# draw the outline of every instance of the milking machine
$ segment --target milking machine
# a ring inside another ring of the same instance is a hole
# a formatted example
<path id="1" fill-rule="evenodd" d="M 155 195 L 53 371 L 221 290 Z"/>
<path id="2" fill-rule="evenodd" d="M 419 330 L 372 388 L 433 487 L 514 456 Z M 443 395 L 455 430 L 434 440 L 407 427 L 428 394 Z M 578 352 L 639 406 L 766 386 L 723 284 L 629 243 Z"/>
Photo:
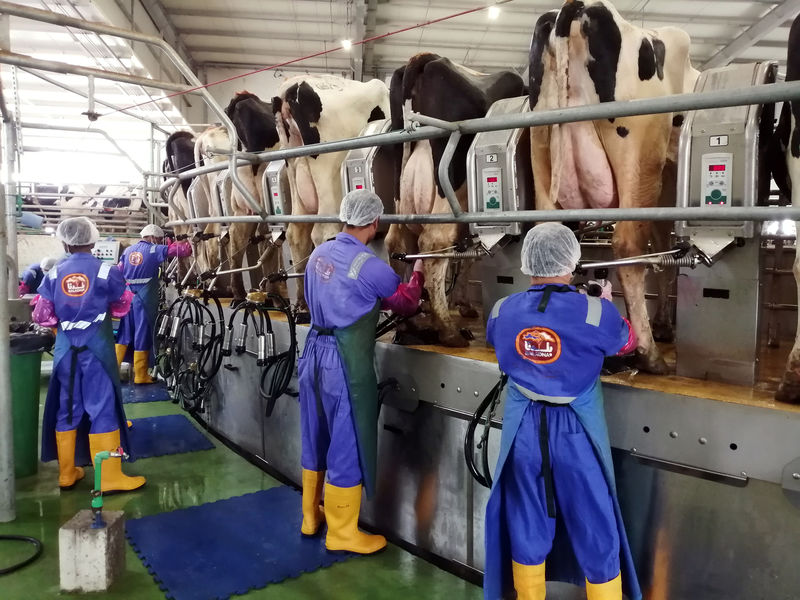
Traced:
<path id="1" fill-rule="evenodd" d="M 289 303 L 279 295 L 260 292 L 251 292 L 243 303 L 233 309 L 227 323 L 227 327 L 221 349 L 221 357 L 241 356 L 245 354 L 255 355 L 257 367 L 262 369 L 258 394 L 266 401 L 265 416 L 271 416 L 277 399 L 286 393 L 295 369 L 297 347 L 294 317 Z M 278 352 L 272 319 L 269 313 L 278 313 L 285 317 L 289 330 L 289 344 L 286 350 Z M 255 345 L 255 352 L 248 348 L 248 342 L 252 339 Z M 277 307 L 267 304 L 268 300 L 279 302 Z M 225 369 L 237 369 L 230 364 L 226 364 Z"/>
<path id="2" fill-rule="evenodd" d="M 195 412 L 203 410 L 214 377 L 221 367 L 224 320 L 223 308 L 218 299 L 208 292 L 195 289 L 187 289 L 177 298 L 159 316 L 156 335 L 157 348 L 156 373 L 165 380 L 174 400 L 188 411 Z"/>

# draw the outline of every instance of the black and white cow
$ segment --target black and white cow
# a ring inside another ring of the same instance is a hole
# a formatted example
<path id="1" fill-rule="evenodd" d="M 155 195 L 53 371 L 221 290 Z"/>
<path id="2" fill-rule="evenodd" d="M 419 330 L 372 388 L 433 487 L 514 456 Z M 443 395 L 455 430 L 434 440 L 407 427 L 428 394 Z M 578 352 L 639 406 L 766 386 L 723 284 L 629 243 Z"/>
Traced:
<path id="1" fill-rule="evenodd" d="M 516 72 L 509 70 L 491 74 L 479 73 L 433 53 L 422 53 L 411 58 L 406 65 L 395 71 L 390 86 L 392 130 L 402 129 L 404 125 L 404 107 L 408 105 L 414 112 L 448 121 L 455 121 L 483 117 L 494 102 L 500 99 L 523 96 L 524 82 Z M 412 214 L 446 213 L 451 210 L 438 177 L 438 168 L 447 143 L 446 137 L 407 144 L 402 152 L 395 151 L 395 195 L 399 213 Z M 431 225 L 391 225 L 386 240 L 388 252 L 430 252 L 451 247 L 468 234 L 466 228 L 457 224 Z M 431 312 L 440 343 L 451 347 L 465 346 L 468 342 L 459 332 L 450 314 L 446 293 L 446 281 L 449 259 L 425 260 L 425 286 L 429 293 Z M 462 208 L 466 211 L 466 154 L 475 136 L 466 135 L 459 141 L 450 169 L 450 178 Z"/>
<path id="2" fill-rule="evenodd" d="M 288 78 L 280 87 L 278 95 L 272 101 L 282 149 L 357 137 L 370 121 L 386 118 L 389 113 L 389 93 L 385 84 L 378 80 L 359 82 L 332 75 L 311 75 Z M 290 159 L 287 161 L 292 201 L 292 213 L 296 215 L 338 214 L 342 196 L 341 167 L 347 152 L 343 151 Z M 305 262 L 315 246 L 336 235 L 342 227 L 335 223 L 319 223 L 315 224 L 293 223 L 287 227 L 287 236 L 295 268 L 302 271 Z M 300 307 L 304 306 L 302 280 L 298 280 L 298 298 Z"/>
<path id="3" fill-rule="evenodd" d="M 194 156 L 194 133 L 187 131 L 177 131 L 170 135 L 165 144 L 166 157 L 163 166 L 164 173 L 172 175 L 178 174 L 195 167 Z M 192 180 L 183 180 L 173 198 L 173 205 L 168 208 L 167 216 L 170 221 L 185 219 L 190 216 L 188 197 L 188 190 Z M 191 236 L 194 228 L 188 225 L 178 225 L 172 229 L 177 236 Z M 178 280 L 181 281 L 188 270 L 189 259 L 183 258 L 179 259 Z M 198 245 L 193 240 L 193 254 L 197 256 Z"/>
<path id="4" fill-rule="evenodd" d="M 279 138 L 271 103 L 262 101 L 257 95 L 245 91 L 237 93 L 226 108 L 225 112 L 235 126 L 239 140 L 239 148 L 252 153 L 261 152 L 277 148 Z M 229 228 L 230 244 L 228 249 L 230 269 L 241 268 L 245 252 L 247 252 L 249 264 L 254 264 L 260 255 L 258 244 L 252 243 L 259 228 L 256 223 L 232 223 Z M 258 163 L 253 165 L 238 167 L 238 175 L 242 182 L 258 202 L 264 204 L 264 191 L 262 187 L 262 177 L 268 163 Z M 231 196 L 231 205 L 234 215 L 249 215 L 253 212 L 238 189 L 234 185 Z M 273 246 L 273 251 L 263 265 L 263 274 L 267 275 L 280 269 L 280 253 L 277 247 Z M 231 279 L 234 301 L 244 299 L 245 293 L 241 274 L 234 274 Z M 271 244 L 271 240 L 265 240 L 263 244 Z"/>
<path id="5" fill-rule="evenodd" d="M 531 110 L 540 111 L 595 103 L 656 97 L 693 91 L 699 73 L 691 65 L 689 57 L 690 39 L 684 31 L 671 27 L 643 29 L 626 22 L 608 0 L 567 0 L 560 10 L 543 14 L 536 24 L 530 50 L 529 87 Z M 659 114 L 531 128 L 532 161 L 537 209 L 569 209 L 615 207 L 647 207 L 674 202 L 674 167 L 682 115 Z M 618 270 L 629 317 L 640 343 L 636 353 L 641 369 L 664 374 L 667 368 L 656 345 L 645 305 L 644 267 L 636 266 Z M 643 222 L 621 222 L 616 226 L 613 241 L 615 255 L 620 258 L 644 254 L 651 240 L 660 246 L 667 245 L 668 229 Z M 669 315 L 660 314 L 662 320 L 669 322 Z"/>

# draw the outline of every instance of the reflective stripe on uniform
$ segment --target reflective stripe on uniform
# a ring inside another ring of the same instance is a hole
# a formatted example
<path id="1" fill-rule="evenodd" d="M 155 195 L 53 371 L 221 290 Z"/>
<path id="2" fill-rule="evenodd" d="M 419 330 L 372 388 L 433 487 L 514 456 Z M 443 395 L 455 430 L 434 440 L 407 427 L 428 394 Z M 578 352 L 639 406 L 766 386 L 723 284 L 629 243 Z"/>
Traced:
<path id="1" fill-rule="evenodd" d="M 358 279 L 361 270 L 366 261 L 371 258 L 375 256 L 372 252 L 360 252 L 354 259 L 350 266 L 348 273 L 348 277 L 351 279 Z"/>
<path id="2" fill-rule="evenodd" d="M 108 276 L 110 272 L 110 265 L 107 263 L 103 263 L 100 267 L 97 277 L 100 279 L 107 279 Z"/>
<path id="3" fill-rule="evenodd" d="M 152 279 L 153 278 L 144 278 L 140 279 L 126 279 L 126 283 L 130 285 L 141 285 L 149 283 Z"/>
<path id="4" fill-rule="evenodd" d="M 93 323 L 100 322 L 104 321 L 106 317 L 106 312 L 100 314 L 92 321 L 78 321 L 74 322 L 68 321 L 61 321 L 60 323 L 63 330 L 68 331 L 73 329 L 84 330 L 91 326 Z"/>
<path id="5" fill-rule="evenodd" d="M 562 397 L 548 396 L 536 393 L 515 382 L 510 380 L 511 384 L 515 386 L 519 392 L 530 400 L 546 402 L 552 404 L 569 404 L 577 398 L 575 397 Z"/>
<path id="6" fill-rule="evenodd" d="M 600 325 L 602 312 L 602 300 L 597 297 L 586 295 L 588 306 L 586 320 L 586 324 L 597 327 Z"/>
<path id="7" fill-rule="evenodd" d="M 498 300 L 495 304 L 490 314 L 490 319 L 497 318 L 499 315 L 500 309 L 502 305 L 507 299 L 509 297 L 505 297 Z"/>

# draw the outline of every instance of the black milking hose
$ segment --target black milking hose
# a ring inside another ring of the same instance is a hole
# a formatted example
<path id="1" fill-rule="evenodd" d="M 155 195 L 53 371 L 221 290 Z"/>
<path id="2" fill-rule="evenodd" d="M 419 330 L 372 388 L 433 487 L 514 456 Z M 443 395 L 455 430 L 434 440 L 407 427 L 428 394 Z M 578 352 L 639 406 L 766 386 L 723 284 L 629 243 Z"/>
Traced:
<path id="1" fill-rule="evenodd" d="M 6 568 L 0 569 L 0 576 L 7 575 L 25 567 L 39 558 L 43 550 L 43 546 L 40 540 L 29 536 L 15 535 L 0 535 L 0 541 L 22 541 L 34 545 L 35 551 L 33 555 L 19 563 Z"/>
<path id="2" fill-rule="evenodd" d="M 465 435 L 464 450 L 465 458 L 469 472 L 477 482 L 487 488 L 491 488 L 492 483 L 488 455 L 488 438 L 491 427 L 491 421 L 502 391 L 507 381 L 507 374 L 502 374 L 500 379 L 477 408 L 469 424 Z M 482 465 L 483 473 L 479 472 L 474 460 L 474 440 L 475 432 L 488 408 L 488 413 L 479 445 L 482 455 Z"/>

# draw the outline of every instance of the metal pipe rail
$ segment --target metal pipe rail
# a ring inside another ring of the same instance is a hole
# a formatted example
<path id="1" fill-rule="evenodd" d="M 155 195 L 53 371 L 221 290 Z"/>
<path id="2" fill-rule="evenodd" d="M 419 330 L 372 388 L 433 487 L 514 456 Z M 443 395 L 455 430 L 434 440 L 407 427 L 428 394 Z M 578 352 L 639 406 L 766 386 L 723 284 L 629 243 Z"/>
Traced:
<path id="1" fill-rule="evenodd" d="M 388 214 L 381 217 L 381 223 L 413 224 L 477 223 L 482 224 L 581 221 L 596 219 L 623 221 L 665 221 L 688 220 L 721 221 L 751 221 L 760 222 L 778 219 L 800 220 L 800 207 L 784 207 L 690 208 L 668 207 L 612 209 L 537 210 L 491 213 L 463 213 L 457 216 L 447 213 L 440 213 L 424 215 Z M 185 225 L 201 225 L 217 223 L 341 223 L 337 215 L 286 215 L 261 217 L 253 216 L 202 217 L 168 222 L 165 227 Z"/>
<path id="2" fill-rule="evenodd" d="M 0 14 L 30 19 L 36 21 L 93 32 L 102 35 L 107 35 L 156 46 L 170 59 L 181 74 L 190 83 L 191 89 L 176 83 L 180 88 L 176 91 L 183 91 L 190 89 L 197 92 L 212 110 L 227 131 L 231 145 L 230 169 L 232 182 L 255 213 L 263 216 L 267 214 L 240 179 L 236 170 L 238 137 L 235 127 L 224 111 L 174 49 L 164 40 L 159 37 L 116 27 L 97 22 L 91 22 L 53 12 L 16 4 L 0 0 Z M 22 67 L 29 67 L 47 70 L 60 64 L 45 65 L 40 61 L 21 55 L 3 57 L 16 61 L 7 63 Z M 135 83 L 148 87 L 166 89 L 159 84 L 167 83 L 147 79 L 145 83 Z M 98 72 L 84 74 L 106 79 L 115 73 L 94 70 Z M 14 54 L 3 52 L 0 56 Z"/>
<path id="3" fill-rule="evenodd" d="M 800 99 L 800 82 L 791 82 L 761 85 L 733 90 L 682 94 L 638 100 L 610 102 L 558 109 L 478 118 L 453 123 L 459 133 L 464 134 L 614 118 L 776 102 Z M 575 217 L 577 212 L 582 220 L 666 220 L 707 218 L 694 211 L 685 217 L 670 215 L 630 218 L 625 216 L 624 209 L 593 209 L 588 211 L 557 211 L 560 217 L 547 219 L 530 216 L 526 217 L 525 212 L 510 212 L 487 215 L 468 213 L 449 215 L 386 215 L 385 222 L 422 223 L 445 223 L 460 222 L 505 223 L 521 221 L 564 220 Z M 383 146 L 448 136 L 454 133 L 451 127 L 446 128 L 429 125 L 410 131 L 400 131 L 261 153 L 254 156 L 261 162 L 375 146 Z M 175 185 L 181 180 L 224 169 L 225 165 L 221 164 L 188 170 L 162 183 L 162 190 Z M 312 216 L 308 219 L 300 219 L 297 215 L 277 218 L 263 217 L 245 222 L 338 222 L 333 216 Z M 727 218 L 719 217 L 709 220 L 773 220 L 734 212 L 741 209 L 725 207 Z M 230 216 L 209 221 L 190 220 L 185 223 L 235 222 Z M 775 218 L 798 218 L 800 211 L 785 213 L 772 213 Z M 409 221 L 400 217 L 412 217 Z"/>

